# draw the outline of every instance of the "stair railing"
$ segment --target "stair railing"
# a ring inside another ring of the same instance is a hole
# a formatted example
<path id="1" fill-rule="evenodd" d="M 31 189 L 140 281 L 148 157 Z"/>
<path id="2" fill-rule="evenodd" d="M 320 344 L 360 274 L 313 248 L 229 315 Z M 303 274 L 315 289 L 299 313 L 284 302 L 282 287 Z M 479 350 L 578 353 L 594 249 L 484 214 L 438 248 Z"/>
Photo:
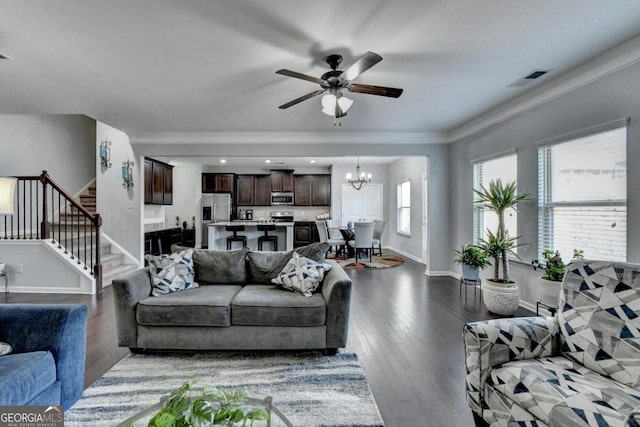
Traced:
<path id="1" fill-rule="evenodd" d="M 90 212 L 63 189 L 44 170 L 40 176 L 18 176 L 14 202 L 15 210 L 14 215 L 0 215 L 1 220 L 0 227 L 0 238 L 4 240 L 44 240 L 48 239 L 80 266 L 91 273 L 95 280 L 97 293 L 102 292 L 102 265 L 100 259 L 100 228 L 102 224 L 102 220 L 99 214 Z"/>

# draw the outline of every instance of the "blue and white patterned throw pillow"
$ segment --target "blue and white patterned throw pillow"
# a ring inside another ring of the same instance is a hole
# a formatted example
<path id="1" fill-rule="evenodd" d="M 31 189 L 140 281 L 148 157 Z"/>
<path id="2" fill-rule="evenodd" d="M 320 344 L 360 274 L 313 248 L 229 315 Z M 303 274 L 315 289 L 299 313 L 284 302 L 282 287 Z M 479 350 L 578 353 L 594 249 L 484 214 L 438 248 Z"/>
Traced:
<path id="1" fill-rule="evenodd" d="M 294 252 L 292 257 L 282 270 L 276 277 L 272 279 L 272 283 L 277 284 L 291 291 L 300 293 L 308 297 L 312 297 L 312 292 L 317 288 L 322 281 L 325 273 L 331 269 L 331 265 L 324 263 L 311 260 Z"/>
<path id="2" fill-rule="evenodd" d="M 152 295 L 157 296 L 194 288 L 200 286 L 195 280 L 195 275 L 192 255 L 194 249 L 190 249 L 166 255 L 155 256 L 149 255 L 144 257 L 149 262 L 152 287 Z"/>

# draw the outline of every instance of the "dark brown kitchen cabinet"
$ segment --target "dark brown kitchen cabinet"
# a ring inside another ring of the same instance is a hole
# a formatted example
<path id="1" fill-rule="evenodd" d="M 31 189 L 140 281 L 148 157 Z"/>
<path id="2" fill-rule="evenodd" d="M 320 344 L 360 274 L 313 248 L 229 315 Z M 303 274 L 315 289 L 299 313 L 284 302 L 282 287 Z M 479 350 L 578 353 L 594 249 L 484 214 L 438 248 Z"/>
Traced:
<path id="1" fill-rule="evenodd" d="M 255 205 L 255 176 L 251 175 L 237 175 L 236 188 L 236 202 L 237 206 L 251 206 Z"/>
<path id="2" fill-rule="evenodd" d="M 152 204 L 153 194 L 152 186 L 153 180 L 152 161 L 144 159 L 144 204 Z"/>
<path id="3" fill-rule="evenodd" d="M 183 229 L 178 227 L 167 229 L 152 231 L 144 233 L 145 251 L 145 255 L 150 254 L 154 255 L 167 254 L 171 253 L 171 244 L 178 244 L 182 246 L 195 247 L 195 229 Z"/>
<path id="4" fill-rule="evenodd" d="M 254 187 L 254 200 L 255 206 L 270 206 L 271 202 L 271 196 L 270 198 L 272 180 L 270 175 L 259 175 L 255 176 Z"/>
<path id="5" fill-rule="evenodd" d="M 173 202 L 173 166 L 150 158 L 145 158 L 145 166 L 144 164 L 145 177 L 144 190 L 145 204 L 164 205 L 171 205 Z"/>
<path id="6" fill-rule="evenodd" d="M 271 171 L 271 192 L 294 192 L 294 179 L 293 170 L 277 170 Z"/>
<path id="7" fill-rule="evenodd" d="M 294 184 L 295 182 L 294 201 L 295 205 L 300 206 L 329 206 L 331 201 L 331 175 L 327 174 L 321 174 L 319 175 L 295 175 Z"/>
<path id="8" fill-rule="evenodd" d="M 270 206 L 271 183 L 271 179 L 270 175 L 237 175 L 236 190 L 236 196 L 237 206 Z"/>
<path id="9" fill-rule="evenodd" d="M 202 173 L 202 193 L 233 193 L 234 174 L 230 173 Z"/>
<path id="10" fill-rule="evenodd" d="M 330 206 L 331 202 L 331 175 L 312 175 L 311 192 L 311 206 Z"/>
<path id="11" fill-rule="evenodd" d="M 315 242 L 319 242 L 319 237 L 317 228 L 315 222 L 299 221 L 294 222 L 294 247 L 298 247 L 307 245 Z"/>
<path id="12" fill-rule="evenodd" d="M 294 204 L 297 206 L 311 206 L 311 175 L 296 175 L 294 178 Z"/>

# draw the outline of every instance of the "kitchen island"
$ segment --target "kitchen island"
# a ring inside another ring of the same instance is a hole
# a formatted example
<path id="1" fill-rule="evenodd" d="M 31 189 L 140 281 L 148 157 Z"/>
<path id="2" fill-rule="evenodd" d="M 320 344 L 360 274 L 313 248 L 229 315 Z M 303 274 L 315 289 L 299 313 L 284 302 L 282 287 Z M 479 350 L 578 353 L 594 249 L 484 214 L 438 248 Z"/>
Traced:
<path id="1" fill-rule="evenodd" d="M 268 234 L 278 236 L 278 250 L 293 250 L 293 232 L 294 222 L 284 222 L 268 223 L 257 221 L 232 221 L 228 222 L 217 222 L 208 224 L 208 249 L 213 250 L 227 250 L 226 238 L 234 234 L 225 230 L 226 225 L 244 225 L 246 230 L 236 233 L 247 237 L 247 246 L 252 250 L 258 251 L 258 237 L 263 236 L 265 232 L 257 230 L 257 226 L 261 224 L 272 224 L 276 226 L 276 230 L 267 232 Z M 263 250 L 272 250 L 272 245 L 269 243 L 264 243 Z M 233 242 L 232 249 L 238 249 L 241 244 L 237 242 Z"/>

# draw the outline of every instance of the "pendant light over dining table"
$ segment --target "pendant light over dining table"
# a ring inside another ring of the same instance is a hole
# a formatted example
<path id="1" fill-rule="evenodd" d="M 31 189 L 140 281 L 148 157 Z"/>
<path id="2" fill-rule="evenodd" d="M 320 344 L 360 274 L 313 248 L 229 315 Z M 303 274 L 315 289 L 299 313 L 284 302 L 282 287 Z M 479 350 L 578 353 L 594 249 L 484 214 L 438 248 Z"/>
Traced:
<path id="1" fill-rule="evenodd" d="M 350 174 L 352 173 L 347 173 L 346 178 L 348 183 L 350 183 L 355 190 L 360 190 L 367 184 L 371 183 L 371 177 L 372 177 L 371 173 L 367 174 L 362 170 L 359 164 L 359 156 L 357 160 L 355 175 Z"/>

